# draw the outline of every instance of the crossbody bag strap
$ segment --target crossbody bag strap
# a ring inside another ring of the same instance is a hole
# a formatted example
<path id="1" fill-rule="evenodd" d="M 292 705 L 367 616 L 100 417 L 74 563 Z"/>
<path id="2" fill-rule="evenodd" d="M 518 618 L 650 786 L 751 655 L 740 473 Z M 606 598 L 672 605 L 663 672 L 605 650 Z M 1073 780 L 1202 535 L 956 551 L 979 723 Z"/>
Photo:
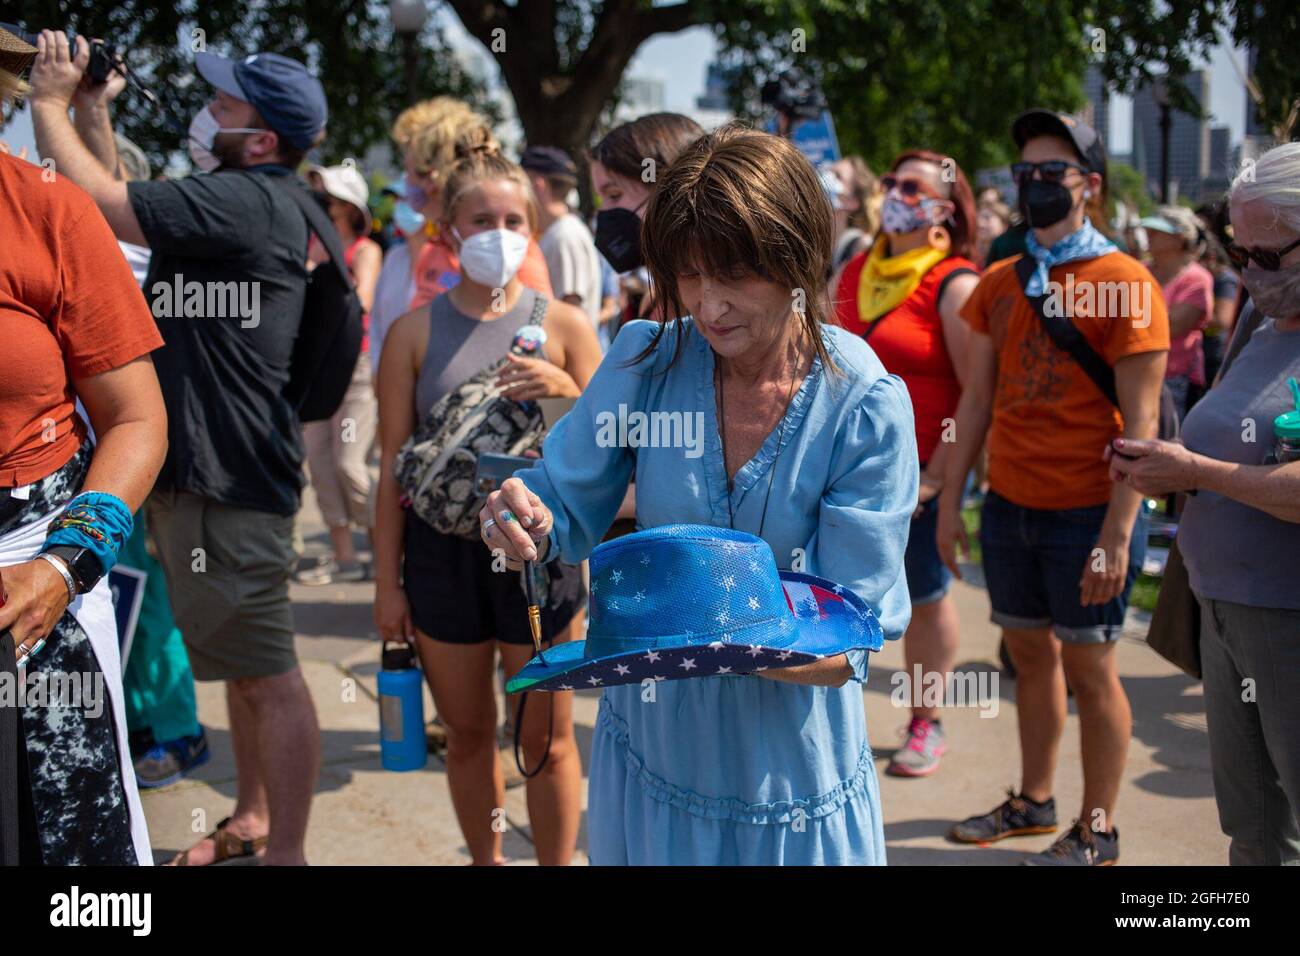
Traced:
<path id="1" fill-rule="evenodd" d="M 549 303 L 549 299 L 544 295 L 537 292 L 527 324 L 531 326 L 539 326 L 543 324 Z"/>
<path id="2" fill-rule="evenodd" d="M 1036 268 L 1036 259 L 1025 253 L 1015 264 L 1015 270 L 1022 289 L 1031 307 L 1036 313 L 1043 328 L 1056 346 L 1070 355 L 1111 404 L 1118 408 L 1119 404 L 1113 368 L 1094 350 L 1077 327 L 1064 316 L 1050 316 L 1046 310 L 1046 295 L 1029 295 L 1027 285 Z"/>

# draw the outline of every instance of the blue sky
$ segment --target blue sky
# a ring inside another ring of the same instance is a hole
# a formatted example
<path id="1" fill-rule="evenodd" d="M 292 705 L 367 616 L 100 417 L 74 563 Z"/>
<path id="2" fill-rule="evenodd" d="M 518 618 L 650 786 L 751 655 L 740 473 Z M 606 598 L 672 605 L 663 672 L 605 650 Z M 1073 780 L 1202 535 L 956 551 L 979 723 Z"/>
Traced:
<path id="1" fill-rule="evenodd" d="M 654 76 L 664 81 L 666 109 L 679 110 L 690 108 L 704 87 L 706 69 L 716 53 L 717 44 L 709 27 L 697 27 L 674 34 L 653 37 L 640 47 L 629 67 L 629 74 Z M 1242 82 L 1232 65 L 1232 54 L 1243 68 L 1246 62 L 1244 50 L 1218 47 L 1211 58 L 1211 125 L 1229 125 L 1231 144 L 1237 144 L 1244 134 L 1246 96 Z M 1110 131 L 1103 131 L 1109 150 L 1114 153 L 1127 153 L 1131 147 L 1131 105 L 1126 97 L 1116 97 L 1112 103 Z M 1 134 L 15 150 L 26 144 L 34 153 L 29 117 L 23 111 Z M 455 43 L 478 44 L 453 21 L 448 27 L 449 38 Z"/>

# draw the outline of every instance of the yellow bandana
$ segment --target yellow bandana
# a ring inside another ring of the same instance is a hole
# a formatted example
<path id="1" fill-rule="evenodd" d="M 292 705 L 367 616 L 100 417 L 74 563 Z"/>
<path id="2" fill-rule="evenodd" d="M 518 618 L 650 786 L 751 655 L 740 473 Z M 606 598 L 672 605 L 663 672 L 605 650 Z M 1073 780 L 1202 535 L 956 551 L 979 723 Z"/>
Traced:
<path id="1" fill-rule="evenodd" d="M 871 249 L 860 276 L 857 297 L 859 322 L 870 324 L 897 307 L 908 298 L 931 268 L 947 257 L 948 251 L 925 246 L 894 256 L 886 256 L 887 241 L 882 238 Z"/>

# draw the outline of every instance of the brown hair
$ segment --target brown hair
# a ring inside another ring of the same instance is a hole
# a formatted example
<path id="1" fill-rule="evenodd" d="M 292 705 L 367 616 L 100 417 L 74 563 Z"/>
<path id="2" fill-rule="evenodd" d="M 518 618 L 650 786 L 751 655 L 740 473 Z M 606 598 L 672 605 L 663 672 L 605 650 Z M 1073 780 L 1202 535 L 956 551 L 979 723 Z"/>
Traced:
<path id="1" fill-rule="evenodd" d="M 663 112 L 646 115 L 617 127 L 607 134 L 590 152 L 590 159 L 599 162 L 611 172 L 629 179 L 641 180 L 646 168 L 643 164 L 648 159 L 653 160 L 652 182 L 659 180 L 687 146 L 702 136 L 705 130 L 694 120 L 681 114 Z"/>
<path id="2" fill-rule="evenodd" d="M 787 140 L 730 123 L 702 137 L 677 156 L 649 200 L 642 228 L 642 248 L 657 296 L 665 307 L 654 339 L 632 364 L 655 352 L 668 321 L 685 313 L 676 276 L 694 268 L 715 275 L 749 274 L 803 294 L 803 308 L 796 312 L 824 367 L 834 370 L 819 327 L 825 320 L 825 289 L 831 261 L 833 220 L 830 205 L 820 179 L 807 159 Z M 672 362 L 678 357 L 682 324 L 674 323 L 675 341 Z"/>
<path id="3" fill-rule="evenodd" d="M 955 159 L 929 150 L 914 149 L 903 152 L 896 157 L 890 167 L 891 172 L 895 172 L 907 160 L 918 160 L 934 164 L 942 170 L 954 170 L 951 179 L 944 175 L 940 177 L 948 186 L 948 199 L 954 203 L 955 208 L 950 221 L 945 224 L 951 238 L 950 254 L 970 259 L 975 255 L 974 245 L 976 212 L 973 192 L 968 180 Z"/>
<path id="4" fill-rule="evenodd" d="M 454 218 L 457 207 L 469 192 L 485 181 L 504 180 L 512 182 L 519 186 L 525 198 L 530 232 L 536 233 L 538 221 L 537 201 L 528 176 L 522 168 L 504 156 L 494 144 L 481 143 L 471 147 L 461 143 L 455 149 L 456 161 L 446 173 L 441 196 L 444 222 L 450 224 Z"/>

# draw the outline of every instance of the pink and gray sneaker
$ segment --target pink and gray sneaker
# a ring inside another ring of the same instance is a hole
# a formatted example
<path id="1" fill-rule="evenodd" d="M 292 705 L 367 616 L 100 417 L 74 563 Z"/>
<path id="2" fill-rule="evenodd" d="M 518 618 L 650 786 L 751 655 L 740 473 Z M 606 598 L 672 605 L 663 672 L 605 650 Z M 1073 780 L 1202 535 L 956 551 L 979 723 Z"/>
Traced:
<path id="1" fill-rule="evenodd" d="M 905 742 L 895 753 L 885 772 L 891 776 L 913 777 L 925 776 L 938 769 L 940 758 L 947 750 L 946 739 L 940 722 L 914 717 L 907 728 Z"/>

